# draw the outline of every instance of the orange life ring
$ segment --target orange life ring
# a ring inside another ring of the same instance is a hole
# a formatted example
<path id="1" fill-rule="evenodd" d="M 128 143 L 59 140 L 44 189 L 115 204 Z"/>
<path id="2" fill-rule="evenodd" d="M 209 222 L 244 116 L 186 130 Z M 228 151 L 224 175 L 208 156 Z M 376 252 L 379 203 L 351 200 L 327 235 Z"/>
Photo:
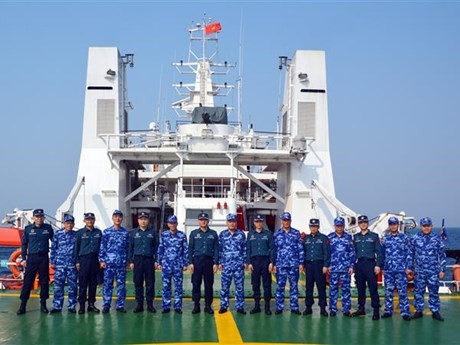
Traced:
<path id="1" fill-rule="evenodd" d="M 13 275 L 14 278 L 19 278 L 19 277 L 21 273 L 18 267 L 18 266 L 22 265 L 19 263 L 23 260 L 19 260 L 19 258 L 21 255 L 21 248 L 17 248 L 10 256 L 9 259 L 8 266 Z"/>

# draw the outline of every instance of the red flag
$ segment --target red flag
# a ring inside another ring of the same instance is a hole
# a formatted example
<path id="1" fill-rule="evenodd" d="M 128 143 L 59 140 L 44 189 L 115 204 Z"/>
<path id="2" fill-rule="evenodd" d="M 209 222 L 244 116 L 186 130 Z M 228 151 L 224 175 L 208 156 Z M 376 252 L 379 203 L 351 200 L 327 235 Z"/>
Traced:
<path id="1" fill-rule="evenodd" d="M 222 27 L 220 23 L 218 22 L 217 22 L 205 26 L 205 34 L 207 35 L 218 32 L 222 30 Z"/>

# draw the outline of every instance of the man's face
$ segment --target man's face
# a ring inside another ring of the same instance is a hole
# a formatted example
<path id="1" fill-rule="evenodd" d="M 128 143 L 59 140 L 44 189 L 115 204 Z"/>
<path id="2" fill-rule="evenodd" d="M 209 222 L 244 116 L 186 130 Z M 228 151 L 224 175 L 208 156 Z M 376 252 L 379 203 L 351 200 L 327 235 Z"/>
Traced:
<path id="1" fill-rule="evenodd" d="M 33 216 L 33 219 L 36 226 L 41 227 L 39 226 L 43 225 L 44 221 L 44 216 Z"/>
<path id="2" fill-rule="evenodd" d="M 203 228 L 207 227 L 209 221 L 206 219 L 199 219 L 198 222 L 199 226 Z"/>
<path id="3" fill-rule="evenodd" d="M 64 223 L 64 228 L 66 231 L 70 231 L 72 230 L 74 226 L 74 222 L 68 221 Z"/>
<path id="4" fill-rule="evenodd" d="M 394 234 L 398 232 L 399 225 L 397 224 L 390 224 L 389 227 L 390 232 Z"/>
<path id="5" fill-rule="evenodd" d="M 167 225 L 170 231 L 176 231 L 177 229 L 177 223 L 169 223 L 168 221 Z"/>
<path id="6" fill-rule="evenodd" d="M 367 230 L 368 228 L 368 222 L 359 222 L 359 224 L 358 224 L 360 229 L 363 231 Z"/>
<path id="7" fill-rule="evenodd" d="M 283 228 L 290 228 L 291 224 L 291 220 L 284 220 L 283 218 L 282 223 Z"/>
<path id="8" fill-rule="evenodd" d="M 316 235 L 317 234 L 319 230 L 319 226 L 315 226 L 317 225 L 313 226 L 309 226 L 311 234 L 314 235 Z"/>
<path id="9" fill-rule="evenodd" d="M 421 228 L 423 233 L 428 235 L 429 234 L 432 232 L 432 225 L 422 225 Z"/>
<path id="10" fill-rule="evenodd" d="M 343 234 L 344 230 L 344 226 L 342 225 L 335 225 L 335 230 L 338 235 L 339 235 Z"/>
<path id="11" fill-rule="evenodd" d="M 254 224 L 255 229 L 259 230 L 263 229 L 263 221 L 261 220 L 256 220 L 255 219 Z"/>
<path id="12" fill-rule="evenodd" d="M 138 219 L 138 223 L 140 228 L 145 229 L 148 227 L 149 222 L 149 218 L 145 217 L 142 217 Z"/>
<path id="13" fill-rule="evenodd" d="M 85 226 L 91 229 L 92 228 L 94 227 L 95 219 L 91 218 L 86 218 L 88 219 L 84 219 Z"/>
<path id="14" fill-rule="evenodd" d="M 227 226 L 230 231 L 232 231 L 236 230 L 236 221 L 232 220 L 228 221 L 227 222 Z"/>
<path id="15" fill-rule="evenodd" d="M 116 214 L 112 216 L 113 225 L 118 226 L 120 226 L 122 222 L 123 218 L 123 216 L 119 214 Z"/>

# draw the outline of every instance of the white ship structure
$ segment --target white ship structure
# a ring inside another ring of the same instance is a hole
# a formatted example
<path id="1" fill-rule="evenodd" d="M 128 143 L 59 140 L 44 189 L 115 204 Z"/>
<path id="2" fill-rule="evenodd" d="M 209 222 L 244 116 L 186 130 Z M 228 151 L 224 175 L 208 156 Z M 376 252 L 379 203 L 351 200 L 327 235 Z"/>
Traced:
<path id="1" fill-rule="evenodd" d="M 111 225 L 111 215 L 114 209 L 121 209 L 125 215 L 125 226 L 130 227 L 136 226 L 137 212 L 146 211 L 151 214 L 151 223 L 160 230 L 169 215 L 177 214 L 179 227 L 188 233 L 196 226 L 198 213 L 207 212 L 212 220 L 210 226 L 218 231 L 226 228 L 225 218 L 228 212 L 237 213 L 239 227 L 249 231 L 255 214 L 265 214 L 266 226 L 273 231 L 279 228 L 279 215 L 285 211 L 292 213 L 292 226 L 306 233 L 310 218 L 320 218 L 323 233 L 333 231 L 333 219 L 340 214 L 346 219 L 349 232 L 356 228 L 356 213 L 336 199 L 329 144 L 328 113 L 325 52 L 321 51 L 297 50 L 291 58 L 280 57 L 280 69 L 284 69 L 285 78 L 283 103 L 280 107 L 279 119 L 266 117 L 277 129 L 273 132 L 261 132 L 252 124 L 243 125 L 239 116 L 237 121 L 229 121 L 229 117 L 236 110 L 217 101 L 236 88 L 229 82 L 215 82 L 226 77 L 234 65 L 218 59 L 218 36 L 221 27 L 219 23 L 208 24 L 202 23 L 189 28 L 190 42 L 188 58 L 172 64 L 185 80 L 172 85 L 181 97 L 171 105 L 179 116 L 175 128 L 169 120 L 163 125 L 151 123 L 146 131 L 131 131 L 128 126 L 131 107 L 127 97 L 127 69 L 134 64 L 133 54 L 122 55 L 116 47 L 93 47 L 89 48 L 81 152 L 76 182 L 68 197 L 57 211 L 56 220 L 62 220 L 64 214 L 74 214 L 77 227 L 83 227 L 83 212 L 95 212 L 98 227 L 103 229 Z M 373 224 L 373 231 L 383 232 L 386 227 L 386 218 L 394 213 L 383 213 Z M 401 220 L 405 219 L 403 212 L 396 214 Z"/>

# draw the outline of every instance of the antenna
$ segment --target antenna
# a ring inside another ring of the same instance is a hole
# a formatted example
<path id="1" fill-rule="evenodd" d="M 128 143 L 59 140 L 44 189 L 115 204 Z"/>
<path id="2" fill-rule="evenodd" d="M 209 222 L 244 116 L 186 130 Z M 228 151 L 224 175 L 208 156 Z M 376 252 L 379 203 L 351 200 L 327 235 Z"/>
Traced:
<path id="1" fill-rule="evenodd" d="M 161 105 L 162 87 L 163 67 L 163 65 L 161 65 L 160 75 L 160 79 L 158 96 L 157 113 L 156 122 L 157 124 L 160 123 L 160 115 Z"/>
<path id="2" fill-rule="evenodd" d="M 238 109 L 237 114 L 238 123 L 241 123 L 242 119 L 242 100 L 243 102 L 242 93 L 242 82 L 243 84 L 242 75 L 243 65 L 242 61 L 243 57 L 243 45 L 242 41 L 243 37 L 243 11 L 241 8 L 240 29 L 240 38 L 239 47 L 238 68 L 239 66 L 238 75 L 238 89 L 237 87 L 238 93 L 237 99 L 238 105 L 237 104 Z"/>

